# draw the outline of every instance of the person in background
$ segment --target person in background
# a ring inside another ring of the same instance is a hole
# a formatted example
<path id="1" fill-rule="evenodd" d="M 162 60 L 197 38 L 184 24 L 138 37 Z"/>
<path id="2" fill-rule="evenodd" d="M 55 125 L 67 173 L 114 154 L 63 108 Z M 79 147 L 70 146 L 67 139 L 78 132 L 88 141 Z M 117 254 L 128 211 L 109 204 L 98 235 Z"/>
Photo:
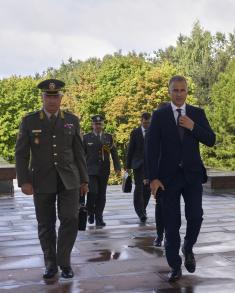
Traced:
<path id="1" fill-rule="evenodd" d="M 114 169 L 119 177 L 121 173 L 121 168 L 120 163 L 117 152 L 112 135 L 104 132 L 104 118 L 100 115 L 96 115 L 92 117 L 92 132 L 84 135 L 83 140 L 84 147 L 85 151 L 89 177 L 89 191 L 87 197 L 88 221 L 89 224 L 93 224 L 95 220 L 97 227 L 102 227 L 107 224 L 103 221 L 103 212 L 105 207 L 106 199 L 106 191 L 109 177 L 110 173 L 110 154 L 113 161 Z"/>
<path id="2" fill-rule="evenodd" d="M 133 130 L 130 135 L 130 138 L 127 152 L 126 161 L 126 169 L 129 173 L 131 168 L 133 170 L 135 186 L 133 198 L 134 205 L 135 211 L 141 222 L 145 223 L 147 219 L 146 209 L 149 202 L 150 197 L 151 193 L 150 189 L 149 182 L 145 173 L 144 160 L 145 162 L 144 153 L 145 138 L 151 119 L 151 114 L 147 113 L 143 113 L 141 116 L 141 125 Z"/>
<path id="3" fill-rule="evenodd" d="M 153 242 L 153 245 L 156 247 L 161 247 L 164 236 L 164 221 L 163 210 L 161 204 L 160 196 L 158 197 L 156 197 L 155 214 L 156 232 L 157 233 L 156 237 Z M 159 109 L 168 105 L 169 104 L 165 102 L 161 102 L 158 106 L 158 110 Z M 147 143 L 147 138 L 146 141 Z"/>

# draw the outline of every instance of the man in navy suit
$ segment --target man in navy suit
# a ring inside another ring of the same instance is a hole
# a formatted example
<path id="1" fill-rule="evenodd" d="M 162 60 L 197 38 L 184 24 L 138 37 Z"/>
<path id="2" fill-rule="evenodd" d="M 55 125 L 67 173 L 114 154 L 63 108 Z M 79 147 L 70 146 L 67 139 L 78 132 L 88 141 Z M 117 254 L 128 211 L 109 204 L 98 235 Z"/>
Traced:
<path id="1" fill-rule="evenodd" d="M 186 79 L 181 76 L 173 76 L 169 82 L 169 94 L 171 98 L 171 103 L 167 106 L 160 109 L 154 112 L 147 137 L 146 152 L 151 191 L 154 196 L 159 196 L 163 209 L 166 241 L 165 245 L 167 261 L 172 270 L 169 274 L 169 281 L 175 281 L 182 276 L 181 266 L 182 262 L 179 252 L 181 243 L 179 231 L 181 224 L 180 199 L 182 194 L 185 204 L 185 215 L 187 222 L 186 233 L 182 249 L 185 259 L 184 264 L 187 270 L 191 273 L 195 272 L 196 264 L 193 252 L 193 246 L 197 240 L 203 218 L 202 199 L 202 183 L 206 182 L 207 178 L 206 171 L 200 156 L 199 143 L 212 147 L 215 143 L 215 135 L 211 128 L 203 110 L 185 103 L 188 91 Z"/>
<path id="2" fill-rule="evenodd" d="M 144 158 L 144 142 L 146 133 L 149 126 L 151 118 L 151 114 L 147 113 L 143 113 L 141 116 L 141 125 L 137 128 L 136 128 L 131 132 L 129 145 L 128 146 L 126 162 L 126 168 L 128 172 L 133 168 L 134 179 L 135 183 L 134 198 L 133 203 L 134 201 L 134 207 L 137 215 L 142 223 L 145 223 L 147 219 L 146 209 L 150 198 L 151 193 L 150 189 L 149 182 L 145 173 Z"/>

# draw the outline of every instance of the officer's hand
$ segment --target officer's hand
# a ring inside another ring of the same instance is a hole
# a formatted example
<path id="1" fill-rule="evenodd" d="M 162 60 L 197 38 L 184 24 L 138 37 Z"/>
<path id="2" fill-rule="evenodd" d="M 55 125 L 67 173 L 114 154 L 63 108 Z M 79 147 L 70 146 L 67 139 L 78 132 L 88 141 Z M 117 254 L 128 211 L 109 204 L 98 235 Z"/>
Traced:
<path id="1" fill-rule="evenodd" d="M 115 170 L 117 176 L 121 176 L 121 170 Z"/>
<path id="2" fill-rule="evenodd" d="M 156 200 L 157 196 L 157 192 L 160 187 L 163 190 L 165 190 L 164 186 L 160 180 L 156 179 L 155 179 L 151 181 L 150 184 L 151 193 Z"/>
<path id="3" fill-rule="evenodd" d="M 80 189 L 80 194 L 81 196 L 85 196 L 88 192 L 89 191 L 88 186 L 88 184 L 86 183 L 82 183 Z"/>
<path id="4" fill-rule="evenodd" d="M 33 188 L 32 184 L 28 183 L 24 183 L 21 187 L 22 192 L 27 195 L 32 195 L 33 193 Z"/>
<path id="5" fill-rule="evenodd" d="M 194 121 L 189 118 L 188 116 L 184 115 L 185 116 L 181 116 L 179 119 L 179 122 L 180 126 L 181 126 L 187 129 L 192 130 L 194 127 Z"/>

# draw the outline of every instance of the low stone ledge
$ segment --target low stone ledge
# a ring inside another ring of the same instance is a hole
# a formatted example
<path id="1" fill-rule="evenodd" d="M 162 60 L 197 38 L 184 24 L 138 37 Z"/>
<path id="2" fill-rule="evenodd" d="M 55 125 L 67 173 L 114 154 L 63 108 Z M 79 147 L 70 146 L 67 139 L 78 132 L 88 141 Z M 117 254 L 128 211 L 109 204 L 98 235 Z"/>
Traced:
<path id="1" fill-rule="evenodd" d="M 17 178 L 16 177 L 16 172 L 15 165 L 7 163 L 6 161 L 1 158 L 0 159 L 0 195 L 13 195 L 14 193 L 13 179 Z"/>
<path id="2" fill-rule="evenodd" d="M 207 183 L 204 184 L 204 188 L 208 191 L 231 190 L 235 190 L 235 172 L 230 171 L 226 171 L 214 169 L 208 169 L 207 171 L 208 175 L 208 179 Z"/>

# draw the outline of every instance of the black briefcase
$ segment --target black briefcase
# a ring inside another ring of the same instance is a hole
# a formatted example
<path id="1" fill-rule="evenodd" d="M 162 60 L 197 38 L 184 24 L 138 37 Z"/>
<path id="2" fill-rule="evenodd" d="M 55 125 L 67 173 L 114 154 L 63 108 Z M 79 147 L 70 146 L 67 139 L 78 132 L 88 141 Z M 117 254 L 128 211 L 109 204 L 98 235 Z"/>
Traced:
<path id="1" fill-rule="evenodd" d="M 132 179 L 131 175 L 129 175 L 126 171 L 122 179 L 122 191 L 125 193 L 130 193 L 132 190 Z"/>
<path id="2" fill-rule="evenodd" d="M 80 231 L 84 231 L 86 230 L 87 220 L 87 209 L 85 205 L 85 203 L 81 203 L 80 205 L 79 212 L 78 227 L 79 232 Z"/>

